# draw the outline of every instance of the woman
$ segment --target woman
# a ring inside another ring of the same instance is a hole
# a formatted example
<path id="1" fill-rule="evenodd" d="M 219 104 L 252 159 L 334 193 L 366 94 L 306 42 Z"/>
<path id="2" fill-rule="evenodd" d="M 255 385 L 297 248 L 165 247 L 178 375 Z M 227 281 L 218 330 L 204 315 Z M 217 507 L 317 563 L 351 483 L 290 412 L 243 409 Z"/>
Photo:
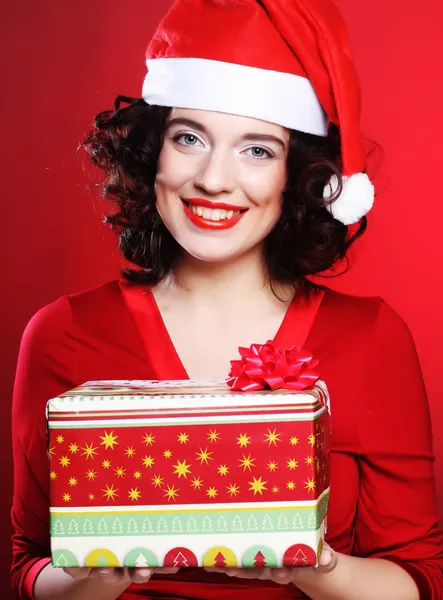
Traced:
<path id="1" fill-rule="evenodd" d="M 356 298 L 314 285 L 305 277 L 332 267 L 366 228 L 365 215 L 372 205 L 372 187 L 365 174 L 358 119 L 358 86 L 342 20 L 328 0 L 205 1 L 177 0 L 157 31 L 148 50 L 148 71 L 141 100 L 119 99 L 114 111 L 100 114 L 85 144 L 94 161 L 106 171 L 105 192 L 118 203 L 118 212 L 107 220 L 119 231 L 122 254 L 139 269 L 127 269 L 122 280 L 58 300 L 37 313 L 25 331 L 20 352 L 14 396 L 14 452 L 15 464 L 13 584 L 19 598 L 42 600 L 104 600 L 146 598 L 234 599 L 248 592 L 266 600 L 308 597 L 318 600 L 430 600 L 442 597 L 443 542 L 435 503 L 431 435 L 426 396 L 412 338 L 401 318 L 379 298 Z M 319 568 L 229 570 L 225 569 L 115 570 L 55 569 L 49 564 L 48 515 L 48 470 L 45 442 L 45 401 L 90 379 L 225 379 L 238 347 L 272 339 L 283 347 L 299 343 L 319 357 L 322 378 L 327 382 L 332 401 L 333 429 L 331 465 L 331 497 L 326 545 Z M 359 223 L 353 236 L 347 226 Z"/>

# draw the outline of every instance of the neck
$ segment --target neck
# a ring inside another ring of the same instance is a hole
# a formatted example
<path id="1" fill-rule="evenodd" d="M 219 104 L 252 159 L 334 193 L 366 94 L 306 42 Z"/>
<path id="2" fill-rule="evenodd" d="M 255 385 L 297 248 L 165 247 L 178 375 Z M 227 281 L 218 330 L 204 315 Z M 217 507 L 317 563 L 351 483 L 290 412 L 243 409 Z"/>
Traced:
<path id="1" fill-rule="evenodd" d="M 266 267 L 264 262 L 262 248 L 258 246 L 248 253 L 225 262 L 212 263 L 201 261 L 189 255 L 184 255 L 181 261 L 165 284 L 185 293 L 188 300 L 197 304 L 209 302 L 213 305 L 228 306 L 236 303 L 240 297 L 255 295 L 264 295 L 273 294 Z M 281 287 L 284 297 L 293 295 L 293 286 L 274 286 L 279 295 Z"/>

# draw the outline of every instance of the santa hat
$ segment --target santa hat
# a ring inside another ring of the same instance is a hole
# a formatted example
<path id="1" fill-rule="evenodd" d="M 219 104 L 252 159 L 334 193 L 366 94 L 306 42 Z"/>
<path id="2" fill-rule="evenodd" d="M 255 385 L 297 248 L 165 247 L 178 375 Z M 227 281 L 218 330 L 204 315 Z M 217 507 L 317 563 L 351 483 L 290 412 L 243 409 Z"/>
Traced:
<path id="1" fill-rule="evenodd" d="M 176 0 L 159 26 L 147 50 L 147 72 L 141 97 L 149 104 L 173 107 L 208 110 L 256 118 L 306 133 L 326 137 L 330 121 L 338 126 L 341 134 L 343 189 L 340 195 L 328 208 L 334 217 L 346 225 L 358 222 L 373 206 L 374 188 L 364 171 L 365 159 L 359 127 L 360 113 L 360 88 L 350 53 L 345 24 L 336 6 L 328 0 Z M 325 189 L 325 199 L 337 190 L 337 179 L 334 175 Z"/>

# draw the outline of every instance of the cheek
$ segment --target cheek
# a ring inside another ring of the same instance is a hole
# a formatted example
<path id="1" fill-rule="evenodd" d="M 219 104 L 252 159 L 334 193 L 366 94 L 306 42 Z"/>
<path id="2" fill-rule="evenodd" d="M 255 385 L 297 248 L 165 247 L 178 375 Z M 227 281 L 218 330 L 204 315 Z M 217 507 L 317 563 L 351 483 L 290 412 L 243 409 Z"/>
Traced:
<path id="1" fill-rule="evenodd" d="M 286 173 L 276 169 L 276 171 L 259 173 L 244 179 L 242 186 L 245 193 L 258 208 L 272 212 L 280 212 L 282 204 L 282 197 L 286 182 Z"/>
<path id="2" fill-rule="evenodd" d="M 176 192 L 182 187 L 189 177 L 189 168 L 186 168 L 185 160 L 180 160 L 180 155 L 166 144 L 165 145 L 160 154 L 158 162 L 156 180 L 156 189 L 158 201 L 160 201 L 160 198 L 163 192 Z"/>

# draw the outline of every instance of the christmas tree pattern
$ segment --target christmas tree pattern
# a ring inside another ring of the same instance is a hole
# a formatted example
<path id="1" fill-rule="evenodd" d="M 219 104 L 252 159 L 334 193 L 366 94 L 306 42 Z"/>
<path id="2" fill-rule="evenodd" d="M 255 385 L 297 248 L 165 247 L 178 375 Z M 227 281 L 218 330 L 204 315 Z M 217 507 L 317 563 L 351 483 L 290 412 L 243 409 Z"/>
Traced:
<path id="1" fill-rule="evenodd" d="M 140 568 L 149 566 L 148 562 L 145 556 L 141 553 L 140 552 L 136 559 L 135 565 Z"/>
<path id="2" fill-rule="evenodd" d="M 214 566 L 217 567 L 225 567 L 227 566 L 225 557 L 220 550 L 216 556 L 215 555 L 214 562 Z"/>
<path id="3" fill-rule="evenodd" d="M 235 531 L 243 531 L 243 527 L 241 519 L 239 516 L 240 515 L 236 515 L 233 520 L 232 525 L 232 530 Z"/>
<path id="4" fill-rule="evenodd" d="M 83 525 L 82 532 L 85 535 L 93 535 L 94 533 L 93 527 L 92 523 L 90 519 L 86 519 Z"/>
<path id="5" fill-rule="evenodd" d="M 269 515 L 265 515 L 265 516 L 263 519 L 262 525 L 262 529 L 266 531 L 267 530 L 272 530 L 273 528 L 273 523 L 271 518 Z"/>
<path id="6" fill-rule="evenodd" d="M 183 530 L 183 528 L 182 523 L 180 518 L 176 517 L 173 521 L 172 527 L 172 531 L 175 532 L 182 532 Z"/>
<path id="7" fill-rule="evenodd" d="M 196 532 L 198 531 L 197 527 L 197 523 L 194 517 L 190 517 L 188 520 L 187 525 L 187 532 Z"/>
<path id="8" fill-rule="evenodd" d="M 68 527 L 68 534 L 71 535 L 77 535 L 79 534 L 79 530 L 77 522 L 73 519 L 70 520 Z"/>
<path id="9" fill-rule="evenodd" d="M 53 533 L 55 535 L 64 535 L 64 530 L 62 522 L 61 523 L 60 519 L 58 519 L 55 521 Z"/>
<path id="10" fill-rule="evenodd" d="M 309 517 L 308 524 L 308 528 L 312 529 L 316 529 L 317 527 L 317 518 L 315 513 L 311 513 Z"/>
<path id="11" fill-rule="evenodd" d="M 65 554 L 60 554 L 60 555 L 55 563 L 55 566 L 62 568 L 64 567 L 68 567 L 69 564 L 68 561 L 64 555 Z"/>
<path id="12" fill-rule="evenodd" d="M 209 532 L 213 531 L 212 523 L 211 519 L 207 516 L 203 519 L 202 526 L 202 531 L 205 532 Z"/>
<path id="13" fill-rule="evenodd" d="M 168 529 L 167 528 L 167 524 L 164 518 L 163 517 L 159 519 L 157 525 L 157 532 L 162 533 L 167 533 Z"/>
<path id="14" fill-rule="evenodd" d="M 258 530 L 258 526 L 256 518 L 255 519 L 254 515 L 250 515 L 250 516 L 247 523 L 247 530 L 250 531 L 254 531 Z"/>
<path id="15" fill-rule="evenodd" d="M 264 554 L 260 551 L 258 551 L 254 558 L 254 566 L 257 567 L 264 567 L 267 565 L 266 560 Z"/>
<path id="16" fill-rule="evenodd" d="M 143 521 L 142 526 L 142 532 L 145 533 L 152 533 L 153 531 L 152 523 L 150 519 L 146 517 Z"/>
<path id="17" fill-rule="evenodd" d="M 277 525 L 277 529 L 282 530 L 287 530 L 288 528 L 288 524 L 286 516 L 283 514 L 281 514 L 278 519 Z"/>
<path id="18" fill-rule="evenodd" d="M 292 528 L 295 529 L 303 529 L 303 522 L 301 516 L 298 514 L 296 514 L 293 519 L 292 524 Z"/>
<path id="19" fill-rule="evenodd" d="M 98 533 L 101 534 L 107 534 L 108 532 L 108 528 L 106 523 L 104 519 L 103 518 L 99 521 L 98 528 Z"/>
<path id="20" fill-rule="evenodd" d="M 217 522 L 217 531 L 220 532 L 224 532 L 228 531 L 227 524 L 225 517 L 221 516 L 220 516 Z"/>
<path id="21" fill-rule="evenodd" d="M 134 518 L 131 518 L 128 523 L 127 531 L 130 533 L 135 534 L 133 533 L 138 533 L 138 529 L 137 524 Z"/>
<path id="22" fill-rule="evenodd" d="M 118 534 L 123 533 L 123 528 L 121 520 L 117 518 L 118 519 L 115 519 L 113 524 L 112 531 L 114 534 Z"/>

